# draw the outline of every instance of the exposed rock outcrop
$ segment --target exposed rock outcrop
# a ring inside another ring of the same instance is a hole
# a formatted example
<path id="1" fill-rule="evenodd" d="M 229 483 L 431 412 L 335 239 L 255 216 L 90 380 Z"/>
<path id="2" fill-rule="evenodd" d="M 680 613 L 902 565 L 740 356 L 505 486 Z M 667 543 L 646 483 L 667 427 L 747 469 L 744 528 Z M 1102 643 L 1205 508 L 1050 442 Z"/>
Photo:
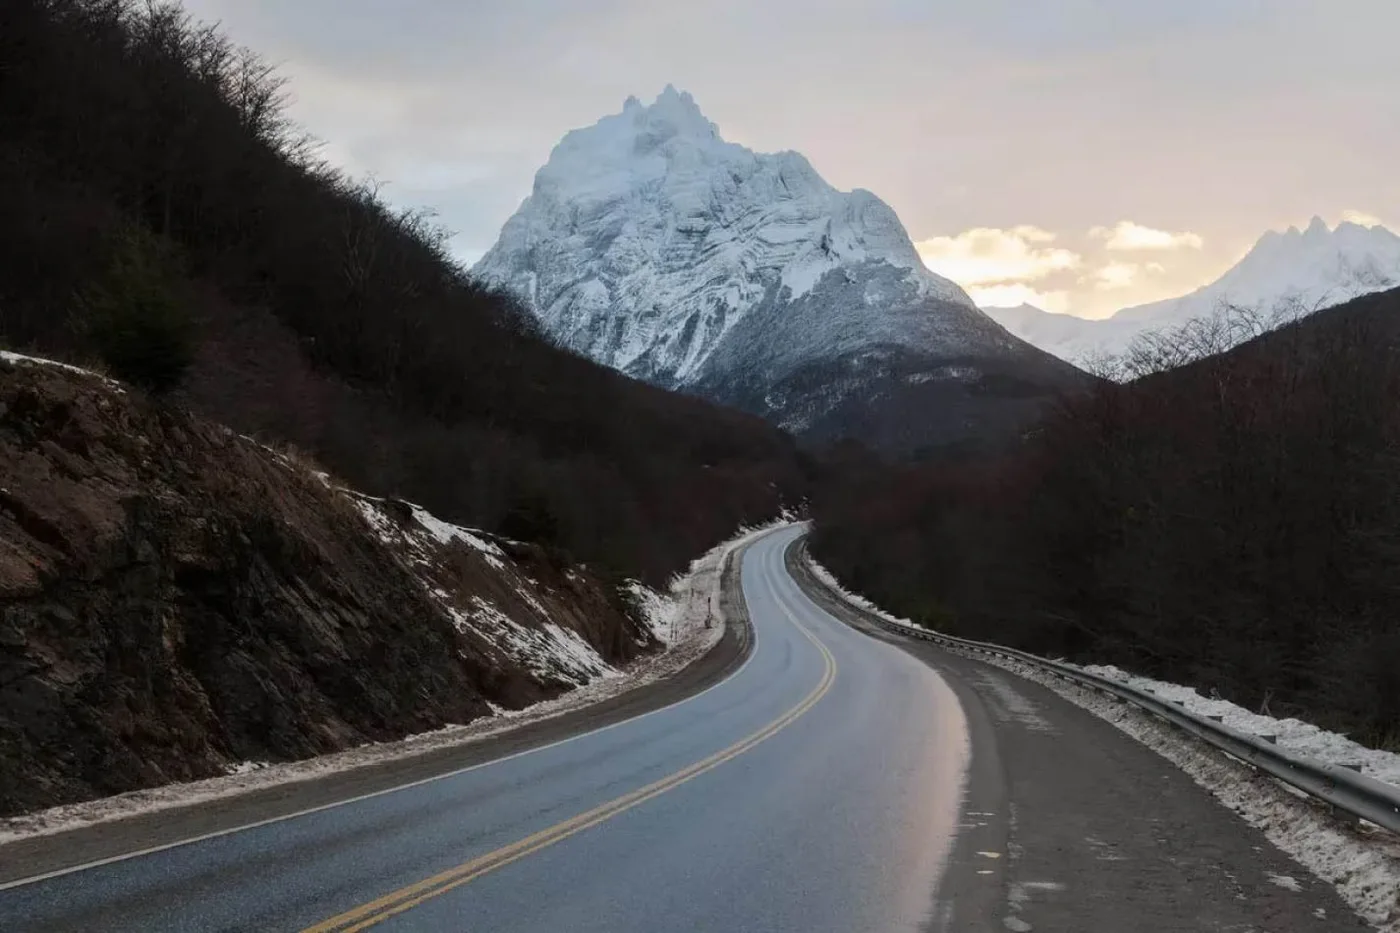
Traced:
<path id="1" fill-rule="evenodd" d="M 655 645 L 646 629 L 626 615 L 621 598 L 579 569 L 536 547 L 498 541 L 440 522 L 408 503 L 365 499 L 337 488 L 323 475 L 224 428 L 127 393 L 100 378 L 49 365 L 0 360 L 0 814 L 224 772 L 239 761 L 302 758 L 368 741 L 392 739 L 489 714 L 491 704 L 515 708 L 584 683 Z"/>

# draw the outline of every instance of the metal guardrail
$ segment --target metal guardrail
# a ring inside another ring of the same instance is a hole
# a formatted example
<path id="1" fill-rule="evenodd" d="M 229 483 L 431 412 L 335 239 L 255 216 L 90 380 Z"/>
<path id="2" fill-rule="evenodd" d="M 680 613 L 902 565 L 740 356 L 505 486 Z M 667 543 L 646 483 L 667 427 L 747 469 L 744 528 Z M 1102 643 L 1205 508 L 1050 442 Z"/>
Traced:
<path id="1" fill-rule="evenodd" d="M 999 645 L 948 636 L 920 627 L 893 622 L 845 600 L 842 593 L 835 594 L 886 629 L 920 639 L 963 649 L 978 654 L 1017 660 L 1089 689 L 1114 696 L 1171 723 L 1220 750 L 1337 809 L 1400 834 L 1400 788 L 1342 767 L 1322 763 L 1277 747 L 1269 741 L 1197 715 L 1174 702 L 1063 663 Z"/>

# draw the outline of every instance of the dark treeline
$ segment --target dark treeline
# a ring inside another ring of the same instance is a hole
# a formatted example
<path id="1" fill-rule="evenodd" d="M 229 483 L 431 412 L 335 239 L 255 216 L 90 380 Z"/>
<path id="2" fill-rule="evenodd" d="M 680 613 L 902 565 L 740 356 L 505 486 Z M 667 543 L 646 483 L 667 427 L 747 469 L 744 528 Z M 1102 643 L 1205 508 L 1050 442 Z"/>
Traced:
<path id="1" fill-rule="evenodd" d="M 240 429 L 306 449 L 341 478 L 371 491 L 414 498 L 449 518 L 561 546 L 614 570 L 658 580 L 738 523 L 768 515 L 801 494 L 807 468 L 787 437 L 759 421 L 638 384 L 549 345 L 510 301 L 477 287 L 448 255 L 445 236 L 424 213 L 389 209 L 372 189 L 318 160 L 316 146 L 285 119 L 283 84 L 265 63 L 170 4 L 129 0 L 3 0 L 0 20 L 0 337 L 13 346 L 146 374 L 150 385 Z M 139 358 L 155 342 L 168 348 L 159 361 Z M 188 353 L 188 365 L 170 366 L 170 355 Z"/>
<path id="2" fill-rule="evenodd" d="M 1400 744 L 1400 290 L 1318 313 L 1231 350 L 1068 400 L 1016 451 L 998 460 L 911 466 L 893 475 L 873 469 L 818 498 L 814 551 L 846 584 L 917 621 L 953 633 L 1081 660 L 1114 663 L 1139 673 L 1190 684 L 1273 714 L 1300 714 L 1377 743 Z M 1198 357 L 1238 327 L 1217 322 L 1172 334 L 1182 352 Z M 1182 361 L 1162 337 L 1141 345 L 1137 363 Z"/>

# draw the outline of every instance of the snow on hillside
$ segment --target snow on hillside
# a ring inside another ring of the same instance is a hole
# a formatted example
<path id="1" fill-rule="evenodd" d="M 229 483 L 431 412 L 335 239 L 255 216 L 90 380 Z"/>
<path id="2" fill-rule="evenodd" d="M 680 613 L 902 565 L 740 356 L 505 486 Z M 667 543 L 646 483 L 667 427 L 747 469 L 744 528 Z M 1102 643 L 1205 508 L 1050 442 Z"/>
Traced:
<path id="1" fill-rule="evenodd" d="M 485 641 L 543 683 L 561 683 L 575 687 L 619 673 L 577 631 L 558 625 L 542 601 L 549 594 L 535 592 L 540 585 L 515 565 L 485 533 L 441 521 L 416 504 L 393 502 L 353 493 L 349 495 L 381 540 L 408 558 L 418 571 L 426 591 L 444 608 L 460 634 L 472 634 Z M 450 556 L 450 549 L 459 544 L 485 564 L 512 597 L 506 608 L 479 592 L 462 592 L 454 575 L 441 573 L 441 566 Z"/>
<path id="2" fill-rule="evenodd" d="M 101 374 L 62 362 L 45 358 L 26 355 L 11 351 L 0 350 L 0 362 L 15 366 L 45 366 L 52 367 L 76 374 L 101 380 L 110 388 L 119 392 L 125 391 L 119 383 Z"/>
<path id="3" fill-rule="evenodd" d="M 1281 301 L 1295 301 L 1307 308 L 1334 305 L 1368 293 L 1400 285 L 1400 238 L 1383 226 L 1367 227 L 1345 221 L 1330 231 L 1322 218 L 1314 217 L 1304 232 L 1292 226 L 1285 232 L 1269 231 L 1261 237 L 1247 255 L 1218 280 L 1183 297 L 1127 308 L 1116 313 L 1111 320 L 1156 325 L 1179 323 L 1208 313 L 1223 302 L 1261 309 Z"/>
<path id="4" fill-rule="evenodd" d="M 840 269 L 850 279 L 867 263 L 896 267 L 918 296 L 953 303 L 980 318 L 967 295 L 957 286 L 927 270 L 893 210 L 868 191 L 838 192 L 798 153 L 759 154 L 724 140 L 688 94 L 668 87 L 649 107 L 630 97 L 622 111 L 566 135 L 536 176 L 533 191 L 503 228 L 499 241 L 472 270 L 477 277 L 521 295 L 549 332 L 574 349 L 615 368 L 670 386 L 692 382 L 725 335 L 770 294 L 785 294 L 791 302 L 809 293 L 824 277 Z"/>
<path id="5" fill-rule="evenodd" d="M 986 313 L 1020 338 L 1064 359 L 1077 362 L 1102 353 L 1120 353 L 1142 332 L 1175 327 L 1233 304 L 1269 315 L 1277 310 L 1306 313 L 1400 285 L 1400 237 L 1380 225 L 1369 227 L 1344 221 L 1332 230 L 1316 216 L 1304 231 L 1292 226 L 1285 232 L 1270 231 L 1260 238 L 1246 256 L 1217 280 L 1184 296 L 1123 309 L 1107 319 L 1095 321 L 1046 312 L 1028 305 L 1011 308 L 983 308 Z"/>
<path id="6" fill-rule="evenodd" d="M 1039 348 L 1070 362 L 1081 363 L 1098 355 L 1121 352 L 1143 328 L 1131 322 L 1116 322 L 1112 319 L 1089 320 L 1066 313 L 1049 312 L 1028 304 L 1013 307 L 986 307 L 982 310 L 1014 335 Z"/>

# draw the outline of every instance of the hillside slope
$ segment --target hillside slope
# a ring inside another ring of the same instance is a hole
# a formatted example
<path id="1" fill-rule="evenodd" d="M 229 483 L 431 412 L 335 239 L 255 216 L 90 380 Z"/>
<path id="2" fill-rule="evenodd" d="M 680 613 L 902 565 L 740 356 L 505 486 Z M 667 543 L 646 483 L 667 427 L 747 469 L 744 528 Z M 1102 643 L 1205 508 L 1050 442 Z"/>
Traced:
<path id="1" fill-rule="evenodd" d="M 11 357 L 0 359 L 0 814 L 221 773 L 242 762 L 295 759 L 490 716 L 491 706 L 517 708 L 591 681 L 657 645 L 647 629 L 629 617 L 616 590 L 539 547 L 498 540 L 441 522 L 407 502 L 370 499 L 333 487 L 327 477 L 228 429 L 151 402 L 97 377 Z"/>
<path id="2" fill-rule="evenodd" d="M 950 632 L 1126 668 L 1139 674 L 1198 687 L 1279 716 L 1297 715 L 1390 748 L 1400 739 L 1400 641 L 1393 622 L 1400 607 L 1400 406 L 1400 290 L 1391 290 L 1325 310 L 1226 352 L 1121 385 L 1107 383 L 1061 407 L 1021 449 L 995 461 L 931 465 L 895 472 L 869 471 L 857 482 L 830 489 L 817 499 L 813 550 L 842 580 L 899 613 Z"/>
<path id="3" fill-rule="evenodd" d="M 82 362 L 101 355 L 91 312 L 114 294 L 130 305 L 177 309 L 194 334 L 194 360 L 175 396 L 241 432 L 297 444 L 361 490 L 409 498 L 454 521 L 562 547 L 614 574 L 659 582 L 741 524 L 766 519 L 802 497 L 810 468 L 789 438 L 758 419 L 640 384 L 550 344 L 513 303 L 478 286 L 449 257 L 444 238 L 423 213 L 389 209 L 373 191 L 325 164 L 281 110 L 288 90 L 261 60 L 169 5 L 126 0 L 17 0 L 0 5 L 0 125 L 0 198 L 7 220 L 0 228 L 0 336 L 9 346 Z"/>
<path id="4" fill-rule="evenodd" d="M 898 452 L 967 439 L 1024 419 L 1037 401 L 1076 382 L 1079 373 L 1018 340 L 980 312 L 958 286 L 926 269 L 894 211 L 868 191 L 838 192 L 799 153 L 760 154 L 724 140 L 689 95 L 668 87 L 650 106 L 629 98 L 622 111 L 566 135 L 537 174 L 532 192 L 503 228 L 499 240 L 472 271 L 484 281 L 518 296 L 558 342 L 628 374 L 754 412 L 811 441 L 851 437 Z"/>

